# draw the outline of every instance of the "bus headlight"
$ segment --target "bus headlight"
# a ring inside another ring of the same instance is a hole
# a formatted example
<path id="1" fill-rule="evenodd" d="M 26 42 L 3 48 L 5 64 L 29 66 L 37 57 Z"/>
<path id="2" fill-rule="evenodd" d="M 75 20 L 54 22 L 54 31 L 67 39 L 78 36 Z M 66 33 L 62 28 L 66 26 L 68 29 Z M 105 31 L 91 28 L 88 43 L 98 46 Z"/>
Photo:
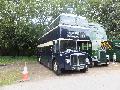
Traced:
<path id="1" fill-rule="evenodd" d="M 59 55 L 62 56 L 62 54 Z"/>
<path id="2" fill-rule="evenodd" d="M 68 65 L 69 62 L 70 64 L 70 59 L 65 59 Z"/>

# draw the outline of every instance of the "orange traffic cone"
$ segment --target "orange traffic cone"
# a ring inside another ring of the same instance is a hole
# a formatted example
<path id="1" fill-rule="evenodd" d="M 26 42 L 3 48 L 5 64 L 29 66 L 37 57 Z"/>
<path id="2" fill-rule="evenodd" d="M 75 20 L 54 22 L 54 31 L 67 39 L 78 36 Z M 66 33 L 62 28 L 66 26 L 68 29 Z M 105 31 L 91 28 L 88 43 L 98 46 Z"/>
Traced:
<path id="1" fill-rule="evenodd" d="M 28 81 L 29 80 L 28 69 L 27 71 L 26 61 L 25 64 L 24 69 L 22 73 L 23 75 L 22 80 L 24 81 Z"/>

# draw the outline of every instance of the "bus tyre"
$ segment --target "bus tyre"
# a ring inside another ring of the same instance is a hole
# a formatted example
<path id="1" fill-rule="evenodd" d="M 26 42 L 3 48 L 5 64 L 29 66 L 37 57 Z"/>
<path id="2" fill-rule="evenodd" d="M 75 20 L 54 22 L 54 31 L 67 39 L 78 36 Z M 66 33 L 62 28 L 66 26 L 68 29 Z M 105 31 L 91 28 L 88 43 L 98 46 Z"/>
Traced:
<path id="1" fill-rule="evenodd" d="M 87 70 L 87 68 L 85 68 L 80 70 L 82 71 L 80 72 L 85 73 Z"/>
<path id="2" fill-rule="evenodd" d="M 58 75 L 62 74 L 61 73 L 61 71 L 56 60 L 54 60 L 53 63 L 52 67 L 54 72 Z"/>
<path id="3" fill-rule="evenodd" d="M 92 62 L 89 64 L 89 68 L 95 67 L 94 66 L 94 62 Z"/>
<path id="4" fill-rule="evenodd" d="M 92 68 L 92 64 L 89 64 L 88 67 L 91 68 Z"/>
<path id="5" fill-rule="evenodd" d="M 108 63 L 110 62 L 106 62 L 105 66 L 106 66 L 110 65 Z"/>

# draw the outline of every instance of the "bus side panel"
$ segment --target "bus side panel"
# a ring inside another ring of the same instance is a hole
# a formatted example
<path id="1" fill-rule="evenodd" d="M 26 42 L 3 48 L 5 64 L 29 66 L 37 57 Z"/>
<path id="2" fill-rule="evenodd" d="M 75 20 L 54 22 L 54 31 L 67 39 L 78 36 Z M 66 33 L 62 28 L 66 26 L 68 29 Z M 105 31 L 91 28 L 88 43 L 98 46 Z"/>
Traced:
<path id="1" fill-rule="evenodd" d="M 100 62 L 103 63 L 107 63 L 106 52 L 105 51 L 101 51 L 100 54 Z"/>
<path id="2" fill-rule="evenodd" d="M 41 63 L 46 66 L 49 67 L 50 67 L 50 62 L 52 58 L 52 55 L 51 46 L 46 47 L 42 48 L 42 51 L 40 57 L 41 55 Z"/>
<path id="3" fill-rule="evenodd" d="M 46 66 L 47 61 L 48 63 L 46 53 L 46 48 L 42 48 L 42 51 L 40 57 L 41 55 L 41 63 Z"/>
<path id="4" fill-rule="evenodd" d="M 47 47 L 46 54 L 48 62 L 47 61 L 47 66 L 50 67 L 50 64 L 52 60 L 52 46 L 48 46 L 50 47 Z"/>
<path id="5" fill-rule="evenodd" d="M 56 53 L 55 55 L 55 59 L 56 59 L 59 65 L 60 70 L 61 69 L 65 68 L 65 60 L 64 56 L 60 56 L 60 54 Z"/>

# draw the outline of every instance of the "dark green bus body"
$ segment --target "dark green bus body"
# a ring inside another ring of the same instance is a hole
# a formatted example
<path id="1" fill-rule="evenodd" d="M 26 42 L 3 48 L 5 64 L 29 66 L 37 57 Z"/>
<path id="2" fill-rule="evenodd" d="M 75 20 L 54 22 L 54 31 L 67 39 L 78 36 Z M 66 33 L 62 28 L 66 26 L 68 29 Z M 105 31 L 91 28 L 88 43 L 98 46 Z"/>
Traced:
<path id="1" fill-rule="evenodd" d="M 112 48 L 111 49 L 107 49 L 107 53 L 110 57 L 111 62 L 113 59 L 113 54 L 116 53 L 116 61 L 120 62 L 120 40 L 112 40 L 114 41 L 109 41 L 109 45 L 110 44 Z"/>

